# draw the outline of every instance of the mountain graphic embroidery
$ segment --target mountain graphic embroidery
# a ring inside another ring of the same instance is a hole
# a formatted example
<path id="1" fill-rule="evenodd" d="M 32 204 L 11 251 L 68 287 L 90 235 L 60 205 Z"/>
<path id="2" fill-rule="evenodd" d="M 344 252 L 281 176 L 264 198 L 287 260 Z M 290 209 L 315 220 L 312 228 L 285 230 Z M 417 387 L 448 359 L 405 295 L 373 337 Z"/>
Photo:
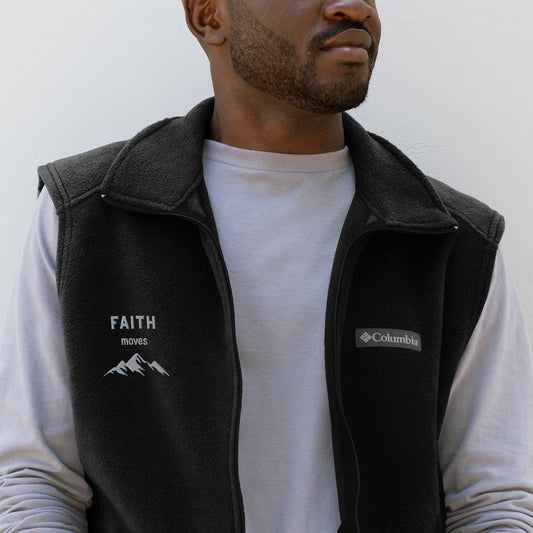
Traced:
<path id="1" fill-rule="evenodd" d="M 116 366 L 110 369 L 104 376 L 104 377 L 110 374 L 130 375 L 136 373 L 140 374 L 144 376 L 146 372 L 157 372 L 168 377 L 169 375 L 161 365 L 155 361 L 151 363 L 146 361 L 137 353 L 126 362 L 122 361 Z"/>

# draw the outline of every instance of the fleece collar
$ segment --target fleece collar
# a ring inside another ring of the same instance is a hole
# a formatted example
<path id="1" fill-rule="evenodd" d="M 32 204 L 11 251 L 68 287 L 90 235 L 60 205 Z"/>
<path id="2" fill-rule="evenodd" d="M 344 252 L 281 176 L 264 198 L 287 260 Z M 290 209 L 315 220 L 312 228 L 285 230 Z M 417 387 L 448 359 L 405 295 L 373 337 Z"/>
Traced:
<path id="1" fill-rule="evenodd" d="M 126 144 L 112 164 L 101 187 L 102 194 L 133 209 L 148 209 L 170 214 L 179 212 L 203 180 L 202 162 L 203 144 L 213 111 L 214 99 L 202 101 L 184 117 L 166 119 L 143 130 Z M 444 230 L 456 225 L 427 177 L 406 157 L 387 141 L 367 132 L 347 114 L 343 114 L 345 140 L 353 159 L 357 183 L 357 193 L 375 216 L 388 226 L 402 228 Z"/>

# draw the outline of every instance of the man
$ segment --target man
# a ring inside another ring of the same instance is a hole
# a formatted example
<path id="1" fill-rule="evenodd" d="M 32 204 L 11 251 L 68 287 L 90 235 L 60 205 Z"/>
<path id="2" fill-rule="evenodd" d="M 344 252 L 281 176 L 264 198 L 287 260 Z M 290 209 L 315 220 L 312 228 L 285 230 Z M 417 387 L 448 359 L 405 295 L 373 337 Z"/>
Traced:
<path id="1" fill-rule="evenodd" d="M 1 443 L 0 523 L 3 530 L 238 532 L 338 532 L 533 531 L 533 411 L 532 364 L 519 304 L 499 248 L 504 221 L 493 210 L 425 176 L 391 144 L 365 130 L 341 111 L 358 106 L 365 98 L 380 39 L 380 22 L 373 0 L 184 0 L 187 22 L 210 59 L 215 99 L 200 104 L 185 117 L 154 124 L 126 143 L 117 143 L 39 168 L 44 189 L 25 251 L 1 355 L 6 424 Z"/>

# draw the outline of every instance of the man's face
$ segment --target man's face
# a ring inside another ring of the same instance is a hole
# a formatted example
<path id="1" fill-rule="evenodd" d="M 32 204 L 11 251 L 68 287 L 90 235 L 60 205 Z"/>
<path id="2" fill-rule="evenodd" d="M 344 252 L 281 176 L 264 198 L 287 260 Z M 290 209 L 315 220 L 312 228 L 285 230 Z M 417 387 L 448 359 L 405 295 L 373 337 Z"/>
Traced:
<path id="1" fill-rule="evenodd" d="M 356 107 L 364 101 L 377 53 L 381 28 L 374 0 L 363 2 L 359 0 L 336 0 L 327 1 L 321 0 L 228 0 L 230 11 L 229 51 L 234 71 L 248 84 L 300 109 L 317 113 L 335 113 Z"/>

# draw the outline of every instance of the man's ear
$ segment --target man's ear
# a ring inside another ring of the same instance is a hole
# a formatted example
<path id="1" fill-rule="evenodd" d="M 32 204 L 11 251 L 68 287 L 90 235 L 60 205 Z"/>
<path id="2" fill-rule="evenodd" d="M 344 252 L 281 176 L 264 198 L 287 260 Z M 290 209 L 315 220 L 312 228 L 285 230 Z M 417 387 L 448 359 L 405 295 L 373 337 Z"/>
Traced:
<path id="1" fill-rule="evenodd" d="M 218 0 L 183 0 L 188 27 L 204 47 L 209 45 L 214 46 L 219 46 L 224 44 L 226 40 L 226 36 L 222 23 L 226 10 L 225 11 L 226 2 Z"/>

